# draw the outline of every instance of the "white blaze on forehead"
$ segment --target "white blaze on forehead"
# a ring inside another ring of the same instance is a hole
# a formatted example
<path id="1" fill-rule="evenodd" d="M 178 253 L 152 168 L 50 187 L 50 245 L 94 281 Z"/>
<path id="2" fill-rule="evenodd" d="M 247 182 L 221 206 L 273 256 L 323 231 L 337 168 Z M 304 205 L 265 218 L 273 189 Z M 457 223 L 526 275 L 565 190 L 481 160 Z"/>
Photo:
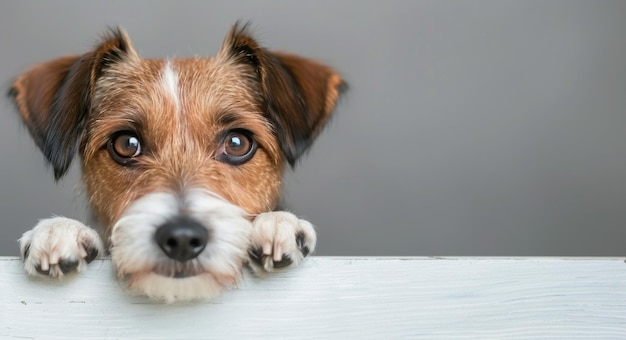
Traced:
<path id="1" fill-rule="evenodd" d="M 174 102 L 177 112 L 180 110 L 179 87 L 178 86 L 178 75 L 176 71 L 172 67 L 171 61 L 169 59 L 165 65 L 163 71 L 161 80 L 162 86 L 166 93 L 171 99 Z"/>

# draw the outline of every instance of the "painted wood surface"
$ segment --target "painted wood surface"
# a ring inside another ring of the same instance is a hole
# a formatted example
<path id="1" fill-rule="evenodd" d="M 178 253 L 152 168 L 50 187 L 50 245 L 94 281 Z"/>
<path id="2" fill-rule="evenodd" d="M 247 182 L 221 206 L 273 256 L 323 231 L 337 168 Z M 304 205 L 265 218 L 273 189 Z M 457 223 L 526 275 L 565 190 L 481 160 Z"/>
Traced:
<path id="1" fill-rule="evenodd" d="M 0 338 L 5 339 L 134 339 L 281 338 L 285 339 L 308 338 L 356 339 L 447 338 L 606 338 L 626 339 L 626 264 L 623 259 L 613 258 L 584 259 L 572 258 L 352 258 L 316 257 L 307 260 L 301 268 L 264 279 L 247 276 L 239 287 L 213 300 L 195 303 L 166 305 L 127 295 L 114 277 L 110 260 L 95 261 L 87 271 L 64 282 L 35 279 L 26 276 L 17 258 L 0 258 Z"/>

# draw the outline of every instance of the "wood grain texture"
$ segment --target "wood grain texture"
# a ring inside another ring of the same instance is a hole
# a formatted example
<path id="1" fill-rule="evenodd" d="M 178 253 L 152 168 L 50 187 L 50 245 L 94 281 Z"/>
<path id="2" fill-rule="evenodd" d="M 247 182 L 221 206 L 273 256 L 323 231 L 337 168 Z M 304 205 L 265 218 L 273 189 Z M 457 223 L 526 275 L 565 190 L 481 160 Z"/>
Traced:
<path id="1" fill-rule="evenodd" d="M 115 279 L 109 260 L 95 261 L 87 271 L 64 282 L 27 278 L 17 258 L 0 258 L 0 338 L 91 339 L 129 339 L 286 338 L 388 339 L 403 338 L 567 338 L 626 338 L 626 264 L 623 259 L 490 258 L 339 258 L 313 257 L 298 269 L 263 279 L 247 276 L 240 286 L 213 300 L 198 303 L 165 305 L 126 295 Z"/>

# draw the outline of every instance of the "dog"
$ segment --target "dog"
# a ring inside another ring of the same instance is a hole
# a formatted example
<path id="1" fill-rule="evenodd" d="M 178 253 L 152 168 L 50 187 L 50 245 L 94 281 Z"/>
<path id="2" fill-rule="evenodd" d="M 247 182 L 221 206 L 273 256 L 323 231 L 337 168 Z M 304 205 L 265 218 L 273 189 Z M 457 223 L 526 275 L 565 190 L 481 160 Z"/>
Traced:
<path id="1" fill-rule="evenodd" d="M 280 198 L 281 180 L 285 168 L 292 167 L 309 148 L 329 120 L 347 84 L 332 67 L 297 55 L 267 50 L 257 43 L 248 25 L 237 22 L 229 31 L 215 57 L 144 59 L 139 56 L 125 31 L 120 27 L 109 29 L 95 49 L 84 54 L 64 57 L 37 65 L 16 78 L 9 92 L 30 134 L 52 168 L 56 182 L 65 175 L 76 153 L 80 156 L 84 188 L 90 209 L 101 229 L 100 233 L 76 220 L 63 217 L 45 218 L 18 240 L 26 272 L 30 275 L 59 278 L 84 270 L 91 261 L 108 253 L 119 278 L 131 292 L 170 302 L 211 298 L 240 281 L 244 266 L 259 275 L 296 267 L 316 248 L 316 233 L 311 223 L 285 211 L 275 211 Z"/>

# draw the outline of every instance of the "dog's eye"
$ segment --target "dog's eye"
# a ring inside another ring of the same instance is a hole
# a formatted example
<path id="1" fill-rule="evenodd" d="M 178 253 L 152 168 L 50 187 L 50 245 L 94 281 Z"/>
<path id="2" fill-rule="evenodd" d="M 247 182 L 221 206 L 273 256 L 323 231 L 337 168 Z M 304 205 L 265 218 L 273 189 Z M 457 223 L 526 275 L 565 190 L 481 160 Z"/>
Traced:
<path id="1" fill-rule="evenodd" d="M 123 131 L 113 135 L 108 146 L 109 152 L 113 159 L 121 165 L 128 165 L 133 158 L 141 154 L 141 145 L 139 137 L 135 133 L 128 131 Z"/>
<path id="2" fill-rule="evenodd" d="M 246 136 L 241 133 L 235 132 L 230 132 L 227 136 L 224 142 L 225 153 L 231 156 L 236 157 L 240 157 L 246 155 L 250 151 L 252 144 L 251 140 Z"/>
<path id="3" fill-rule="evenodd" d="M 238 130 L 232 130 L 226 134 L 225 138 L 224 138 L 218 151 L 217 160 L 233 165 L 240 165 L 252 158 L 256 150 L 256 143 L 249 131 L 237 129 Z"/>

